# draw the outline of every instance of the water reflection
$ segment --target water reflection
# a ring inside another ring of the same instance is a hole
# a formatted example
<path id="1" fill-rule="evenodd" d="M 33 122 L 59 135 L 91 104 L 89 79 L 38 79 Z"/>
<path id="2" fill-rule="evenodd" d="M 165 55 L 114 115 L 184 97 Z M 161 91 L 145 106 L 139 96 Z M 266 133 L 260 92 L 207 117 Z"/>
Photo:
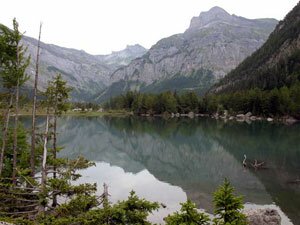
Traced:
<path id="1" fill-rule="evenodd" d="M 245 201 L 258 204 L 272 204 L 273 202 L 281 208 L 295 224 L 300 224 L 299 214 L 300 208 L 300 186 L 289 182 L 300 177 L 300 138 L 300 125 L 288 126 L 264 123 L 245 124 L 241 123 L 227 123 L 206 119 L 174 119 L 170 120 L 139 118 L 101 118 L 65 117 L 59 121 L 60 125 L 60 143 L 66 147 L 61 153 L 62 156 L 74 157 L 81 154 L 91 160 L 104 163 L 98 163 L 94 171 L 88 171 L 89 179 L 96 177 L 101 185 L 105 180 L 109 182 L 113 192 L 113 198 L 122 199 L 127 196 L 129 190 L 133 188 L 143 197 L 164 202 L 170 207 L 178 207 L 174 202 L 185 200 L 185 195 L 197 203 L 198 207 L 212 211 L 211 194 L 223 180 L 225 176 L 230 179 L 239 193 L 245 195 Z M 245 153 L 250 158 L 266 161 L 268 169 L 259 171 L 249 170 L 244 170 L 241 162 Z"/>

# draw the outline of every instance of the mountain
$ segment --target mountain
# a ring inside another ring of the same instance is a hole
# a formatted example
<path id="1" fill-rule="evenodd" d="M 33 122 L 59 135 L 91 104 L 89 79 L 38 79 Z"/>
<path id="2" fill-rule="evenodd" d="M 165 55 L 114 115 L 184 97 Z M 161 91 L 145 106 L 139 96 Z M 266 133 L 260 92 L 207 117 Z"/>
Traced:
<path id="1" fill-rule="evenodd" d="M 197 17 L 192 18 L 189 28 L 183 34 L 177 34 L 159 41 L 144 55 L 134 60 L 128 65 L 120 68 L 111 74 L 110 80 L 112 84 L 107 89 L 96 96 L 96 101 L 101 101 L 129 90 L 138 90 L 144 92 L 159 92 L 169 90 L 193 90 L 199 93 L 203 93 L 217 81 L 234 68 L 244 59 L 260 47 L 266 40 L 275 27 L 278 22 L 274 19 L 256 19 L 252 20 L 228 14 L 224 9 L 218 7 L 214 7 L 207 12 L 203 12 Z"/>
<path id="2" fill-rule="evenodd" d="M 132 60 L 141 56 L 145 54 L 147 50 L 142 46 L 138 44 L 134 44 L 136 45 L 127 45 L 125 49 L 120 51 L 114 51 L 109 55 L 100 55 L 96 57 L 102 62 L 103 62 L 109 65 L 114 65 L 115 67 L 119 67 L 120 65 L 125 66 L 129 64 Z"/>
<path id="3" fill-rule="evenodd" d="M 142 55 L 146 52 L 146 49 L 139 45 L 127 46 L 127 48 L 121 51 L 115 52 L 109 55 L 91 55 L 81 50 L 65 48 L 50 44 L 41 43 L 40 66 L 39 86 L 43 89 L 46 85 L 48 80 L 56 74 L 61 73 L 63 77 L 73 89 L 72 98 L 75 101 L 89 100 L 95 94 L 107 87 L 110 83 L 110 79 L 109 74 L 120 67 L 130 63 L 131 60 Z M 28 83 L 27 90 L 32 88 L 34 80 L 37 45 L 38 43 L 36 39 L 24 36 L 23 39 L 23 44 L 28 47 L 27 53 L 31 55 L 31 62 L 27 71 L 30 76 L 30 79 Z"/>
<path id="4" fill-rule="evenodd" d="M 242 62 L 237 68 L 232 71 L 211 89 L 209 93 L 225 93 L 248 89 L 257 88 L 268 90 L 275 88 L 279 88 L 285 85 L 290 86 L 300 80 L 300 3 L 298 3 L 291 12 L 287 15 L 283 21 L 280 21 L 276 28 L 272 33 L 264 45 L 249 57 Z"/>

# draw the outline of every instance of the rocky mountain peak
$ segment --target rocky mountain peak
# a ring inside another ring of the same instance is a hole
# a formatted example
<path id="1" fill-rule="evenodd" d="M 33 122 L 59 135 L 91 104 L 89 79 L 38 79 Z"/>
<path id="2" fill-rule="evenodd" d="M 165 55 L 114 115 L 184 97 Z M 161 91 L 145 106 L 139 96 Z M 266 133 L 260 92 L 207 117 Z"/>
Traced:
<path id="1" fill-rule="evenodd" d="M 133 45 L 127 45 L 125 49 L 124 50 L 124 51 L 129 52 L 135 54 L 141 54 L 141 55 L 145 53 L 148 50 L 139 44 L 135 44 Z"/>
<path id="2" fill-rule="evenodd" d="M 222 22 L 230 20 L 232 17 L 229 13 L 220 7 L 216 6 L 212 8 L 209 11 L 203 12 L 200 13 L 199 17 L 193 17 L 191 21 L 189 29 L 197 29 L 207 25 L 213 22 L 218 22 L 218 21 Z"/>

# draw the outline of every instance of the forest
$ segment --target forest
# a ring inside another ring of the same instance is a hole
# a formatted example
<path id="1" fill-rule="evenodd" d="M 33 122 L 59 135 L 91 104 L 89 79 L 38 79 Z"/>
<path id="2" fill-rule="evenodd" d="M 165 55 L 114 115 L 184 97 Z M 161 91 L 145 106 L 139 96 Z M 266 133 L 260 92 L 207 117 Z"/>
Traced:
<path id="1" fill-rule="evenodd" d="M 208 114 L 223 113 L 225 109 L 232 115 L 240 113 L 245 113 L 250 112 L 254 115 L 267 117 L 269 116 L 273 117 L 292 116 L 299 119 L 300 117 L 300 81 L 298 81 L 289 87 L 284 86 L 279 89 L 275 88 L 271 90 L 262 90 L 258 88 L 243 91 L 239 91 L 231 93 L 214 95 L 210 94 L 202 97 L 193 92 L 186 92 L 178 95 L 176 92 L 164 92 L 159 94 L 155 94 L 134 92 L 127 92 L 126 94 L 116 97 L 105 103 L 104 107 L 107 109 L 124 109 L 132 111 L 136 114 L 151 114 L 176 113 L 185 114 L 190 112 Z"/>

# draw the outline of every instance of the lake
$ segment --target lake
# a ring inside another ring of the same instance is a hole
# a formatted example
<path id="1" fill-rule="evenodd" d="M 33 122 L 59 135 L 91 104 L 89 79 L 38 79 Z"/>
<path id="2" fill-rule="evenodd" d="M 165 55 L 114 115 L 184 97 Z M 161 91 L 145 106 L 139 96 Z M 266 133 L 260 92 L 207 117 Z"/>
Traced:
<path id="1" fill-rule="evenodd" d="M 139 196 L 147 199 L 164 203 L 167 207 L 152 215 L 150 219 L 155 222 L 162 222 L 162 218 L 168 214 L 180 208 L 179 202 L 184 202 L 188 198 L 195 202 L 199 208 L 211 213 L 213 209 L 212 202 L 212 194 L 223 181 L 226 176 L 236 189 L 237 193 L 243 195 L 247 207 L 272 206 L 283 212 L 284 224 L 288 224 L 289 219 L 295 224 L 300 224 L 300 184 L 292 181 L 300 178 L 300 124 L 286 125 L 264 122 L 255 122 L 250 124 L 235 122 L 226 122 L 205 118 L 199 118 L 191 119 L 185 118 L 164 120 L 160 118 L 116 117 L 62 117 L 59 121 L 59 144 L 65 147 L 59 154 L 64 157 L 75 157 L 82 155 L 88 159 L 96 162 L 96 166 L 82 171 L 82 177 L 80 182 L 97 182 L 100 194 L 103 189 L 103 183 L 108 184 L 111 202 L 126 199 L 130 191 L 134 190 Z M 266 169 L 256 170 L 252 168 L 245 169 L 241 163 L 246 153 L 248 165 L 256 159 L 265 162 Z"/>

